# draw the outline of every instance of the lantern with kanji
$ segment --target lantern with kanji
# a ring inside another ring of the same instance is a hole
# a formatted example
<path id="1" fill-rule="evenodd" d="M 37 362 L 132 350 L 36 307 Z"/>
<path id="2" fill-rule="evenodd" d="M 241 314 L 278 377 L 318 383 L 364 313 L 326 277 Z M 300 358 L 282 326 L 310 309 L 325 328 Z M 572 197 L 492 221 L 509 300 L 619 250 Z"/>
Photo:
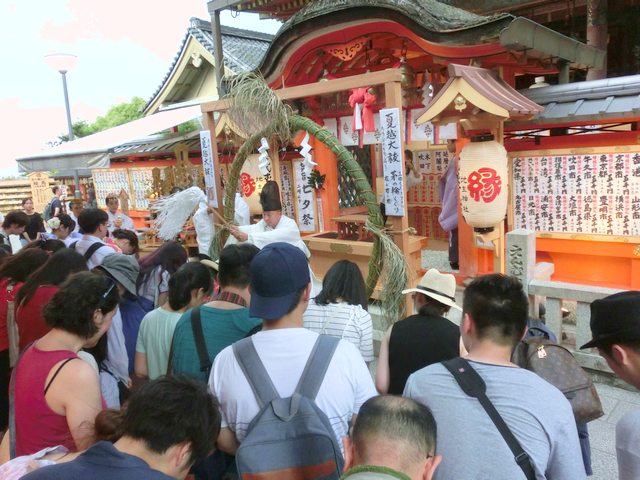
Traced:
<path id="1" fill-rule="evenodd" d="M 463 149 L 460 154 L 459 169 L 459 180 L 461 208 L 465 220 L 477 232 L 484 233 L 493 230 L 494 226 L 502 222 L 506 214 L 508 194 L 508 182 L 507 153 L 503 145 L 495 141 L 493 135 L 475 136 Z"/>

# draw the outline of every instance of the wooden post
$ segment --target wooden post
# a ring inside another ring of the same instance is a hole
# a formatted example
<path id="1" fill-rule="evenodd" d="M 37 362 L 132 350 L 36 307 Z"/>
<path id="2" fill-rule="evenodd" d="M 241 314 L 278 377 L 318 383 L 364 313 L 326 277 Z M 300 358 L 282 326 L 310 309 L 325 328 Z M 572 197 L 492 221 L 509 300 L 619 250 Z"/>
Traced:
<path id="1" fill-rule="evenodd" d="M 407 202 L 405 199 L 404 206 L 404 213 L 402 217 L 390 216 L 388 218 L 392 226 L 392 230 L 401 233 L 395 233 L 393 237 L 396 244 L 400 249 L 406 258 L 410 259 L 409 252 L 408 213 Z M 400 108 L 400 119 L 402 119 L 402 90 L 400 82 L 387 82 L 385 85 L 385 96 L 386 108 Z M 413 306 L 412 299 L 410 295 L 405 295 L 405 315 L 411 315 Z M 413 278 L 416 270 L 413 265 L 409 265 L 409 284 L 413 285 L 415 278 Z M 405 126 L 401 123 L 400 129 L 401 135 L 401 151 L 404 151 L 404 142 Z M 407 184 L 405 175 L 403 175 L 403 191 L 407 193 Z"/>

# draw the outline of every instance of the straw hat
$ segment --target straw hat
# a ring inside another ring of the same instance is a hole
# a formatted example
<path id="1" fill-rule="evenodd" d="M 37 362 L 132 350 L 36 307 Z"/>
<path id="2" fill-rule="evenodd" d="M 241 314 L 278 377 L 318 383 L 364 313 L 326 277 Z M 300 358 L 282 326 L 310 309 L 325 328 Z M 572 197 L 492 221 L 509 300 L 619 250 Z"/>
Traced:
<path id="1" fill-rule="evenodd" d="M 427 271 L 423 276 L 416 287 L 408 289 L 402 291 L 402 294 L 415 293 L 421 293 L 443 304 L 457 309 L 462 310 L 455 302 L 456 285 L 455 278 L 452 274 L 447 274 L 441 273 L 434 268 Z"/>

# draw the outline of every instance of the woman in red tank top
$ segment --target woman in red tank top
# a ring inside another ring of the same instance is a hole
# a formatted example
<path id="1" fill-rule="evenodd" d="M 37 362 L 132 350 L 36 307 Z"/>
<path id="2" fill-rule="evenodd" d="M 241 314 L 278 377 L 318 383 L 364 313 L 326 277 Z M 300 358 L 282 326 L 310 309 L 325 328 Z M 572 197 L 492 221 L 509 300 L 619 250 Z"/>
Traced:
<path id="1" fill-rule="evenodd" d="M 94 346 L 109 327 L 119 301 L 117 287 L 111 279 L 88 272 L 81 272 L 73 275 L 63 284 L 44 310 L 44 317 L 52 329 L 24 352 L 16 367 L 15 384 L 16 455 L 29 455 L 49 446 L 62 445 L 73 451 L 85 449 L 94 442 L 93 424 L 95 417 L 103 407 L 97 372 L 76 355 L 82 348 Z"/>
<path id="2" fill-rule="evenodd" d="M 8 394 L 10 372 L 9 341 L 7 323 L 10 305 L 13 309 L 15 297 L 23 283 L 28 277 L 33 272 L 47 260 L 47 254 L 39 248 L 24 249 L 5 260 L 0 269 L 0 432 L 8 427 L 8 413 L 9 409 Z"/>
<path id="3" fill-rule="evenodd" d="M 65 248 L 56 252 L 39 268 L 29 277 L 15 297 L 15 303 L 16 310 L 15 315 L 19 333 L 19 346 L 21 350 L 46 334 L 52 328 L 46 323 L 43 313 L 44 308 L 51 300 L 61 285 L 71 274 L 87 270 L 86 261 L 82 255 L 71 249 Z"/>

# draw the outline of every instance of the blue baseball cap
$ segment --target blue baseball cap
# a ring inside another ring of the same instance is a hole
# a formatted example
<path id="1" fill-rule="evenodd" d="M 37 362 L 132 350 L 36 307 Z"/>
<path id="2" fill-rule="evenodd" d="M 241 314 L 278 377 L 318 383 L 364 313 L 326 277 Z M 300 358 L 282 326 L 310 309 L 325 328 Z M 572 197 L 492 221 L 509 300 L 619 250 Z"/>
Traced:
<path id="1" fill-rule="evenodd" d="M 276 242 L 265 246 L 253 259 L 250 264 L 251 278 L 250 285 L 251 289 L 250 316 L 270 320 L 280 319 L 290 310 L 298 292 L 310 282 L 309 268 L 305 254 L 299 249 L 290 244 L 282 242 Z"/>

